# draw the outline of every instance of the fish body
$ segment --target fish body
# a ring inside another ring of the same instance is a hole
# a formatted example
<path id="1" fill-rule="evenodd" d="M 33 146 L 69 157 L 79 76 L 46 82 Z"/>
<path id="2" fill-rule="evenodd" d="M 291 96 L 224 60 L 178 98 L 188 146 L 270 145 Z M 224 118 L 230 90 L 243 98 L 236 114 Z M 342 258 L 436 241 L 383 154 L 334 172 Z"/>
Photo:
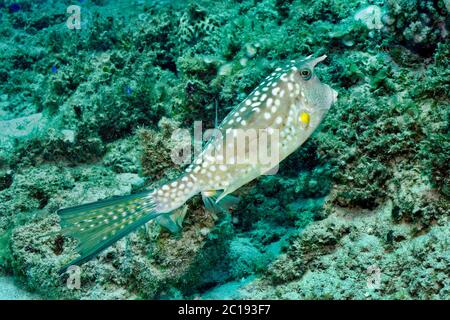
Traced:
<path id="1" fill-rule="evenodd" d="M 291 61 L 282 68 L 278 68 L 271 74 L 243 101 L 234 108 L 221 123 L 202 151 L 187 168 L 181 177 L 152 191 L 60 210 L 61 226 L 64 234 L 79 239 L 78 249 L 81 256 L 69 264 L 78 264 L 87 260 L 116 241 L 146 222 L 154 219 L 174 230 L 181 225 L 180 219 L 187 211 L 179 209 L 194 195 L 201 193 L 206 207 L 214 213 L 222 211 L 237 201 L 230 194 L 242 186 L 277 166 L 280 162 L 302 145 L 319 125 L 322 119 L 337 97 L 337 92 L 319 80 L 314 72 L 315 65 L 324 60 L 326 56 Z"/>

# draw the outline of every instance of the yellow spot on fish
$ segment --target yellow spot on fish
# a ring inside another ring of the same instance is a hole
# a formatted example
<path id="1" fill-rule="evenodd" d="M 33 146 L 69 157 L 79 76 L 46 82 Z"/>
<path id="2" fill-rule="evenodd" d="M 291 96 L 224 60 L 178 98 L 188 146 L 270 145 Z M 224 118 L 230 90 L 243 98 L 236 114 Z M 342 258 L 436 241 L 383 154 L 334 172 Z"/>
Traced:
<path id="1" fill-rule="evenodd" d="M 299 116 L 299 121 L 307 127 L 309 126 L 310 120 L 310 114 L 306 112 L 301 112 Z"/>

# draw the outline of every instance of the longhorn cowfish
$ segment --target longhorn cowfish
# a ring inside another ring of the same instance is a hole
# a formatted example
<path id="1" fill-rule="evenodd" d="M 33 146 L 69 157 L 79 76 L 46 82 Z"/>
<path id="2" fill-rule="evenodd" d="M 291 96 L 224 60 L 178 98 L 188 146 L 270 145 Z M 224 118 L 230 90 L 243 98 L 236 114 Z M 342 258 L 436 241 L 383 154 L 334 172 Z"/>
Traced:
<path id="1" fill-rule="evenodd" d="M 321 83 L 314 71 L 315 66 L 327 57 L 309 58 L 294 60 L 283 67 L 278 68 L 272 73 L 238 105 L 225 118 L 210 139 L 201 153 L 178 179 L 156 189 L 59 210 L 61 233 L 78 240 L 79 257 L 62 268 L 61 272 L 65 271 L 68 266 L 85 262 L 123 237 L 151 220 L 155 220 L 174 232 L 180 227 L 186 210 L 183 205 L 194 195 L 201 193 L 206 208 L 214 214 L 225 211 L 237 202 L 237 198 L 232 196 L 232 192 L 261 175 L 266 173 L 302 145 L 319 125 L 324 116 L 337 98 L 337 92 L 327 85 Z M 277 156 L 263 163 L 259 158 L 261 151 Z M 239 140 L 245 140 L 243 147 L 239 147 Z M 273 141 L 268 139 L 276 137 Z M 264 139 L 266 143 L 260 143 Z"/>

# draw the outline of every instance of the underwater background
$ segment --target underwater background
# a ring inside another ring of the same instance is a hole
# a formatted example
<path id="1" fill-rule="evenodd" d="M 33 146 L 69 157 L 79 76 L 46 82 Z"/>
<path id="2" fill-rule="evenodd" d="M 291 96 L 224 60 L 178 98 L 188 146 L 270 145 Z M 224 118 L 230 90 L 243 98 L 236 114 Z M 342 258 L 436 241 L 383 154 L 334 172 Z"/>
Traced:
<path id="1" fill-rule="evenodd" d="M 122 1 L 105 0 L 27 1 L 0 1 L 0 299 L 450 299 L 450 241 L 449 136 L 450 86 L 449 0 L 324 0 Z M 214 219 L 204 208 L 199 196 L 191 199 L 182 232 L 174 235 L 151 222 L 82 266 L 78 287 L 57 273 L 60 267 L 76 256 L 76 242 L 59 235 L 57 208 L 138 192 L 174 178 L 184 169 L 172 162 L 170 152 L 182 142 L 170 139 L 175 128 L 192 128 L 195 120 L 211 128 L 250 93 L 275 67 L 311 54 L 329 56 L 317 69 L 320 79 L 340 93 L 319 129 L 303 146 L 282 163 L 276 175 L 261 177 L 236 192 L 242 200 L 233 213 Z M 66 9 L 77 5 L 81 11 L 78 21 Z"/>

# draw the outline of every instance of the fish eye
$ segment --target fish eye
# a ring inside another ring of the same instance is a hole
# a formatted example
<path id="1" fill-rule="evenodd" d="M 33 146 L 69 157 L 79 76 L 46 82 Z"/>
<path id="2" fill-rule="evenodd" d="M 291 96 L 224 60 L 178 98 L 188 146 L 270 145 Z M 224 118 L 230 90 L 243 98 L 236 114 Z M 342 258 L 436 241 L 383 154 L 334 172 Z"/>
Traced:
<path id="1" fill-rule="evenodd" d="M 312 73 L 312 72 L 309 68 L 305 68 L 305 69 L 300 70 L 300 74 L 304 80 L 308 80 L 311 79 Z"/>

